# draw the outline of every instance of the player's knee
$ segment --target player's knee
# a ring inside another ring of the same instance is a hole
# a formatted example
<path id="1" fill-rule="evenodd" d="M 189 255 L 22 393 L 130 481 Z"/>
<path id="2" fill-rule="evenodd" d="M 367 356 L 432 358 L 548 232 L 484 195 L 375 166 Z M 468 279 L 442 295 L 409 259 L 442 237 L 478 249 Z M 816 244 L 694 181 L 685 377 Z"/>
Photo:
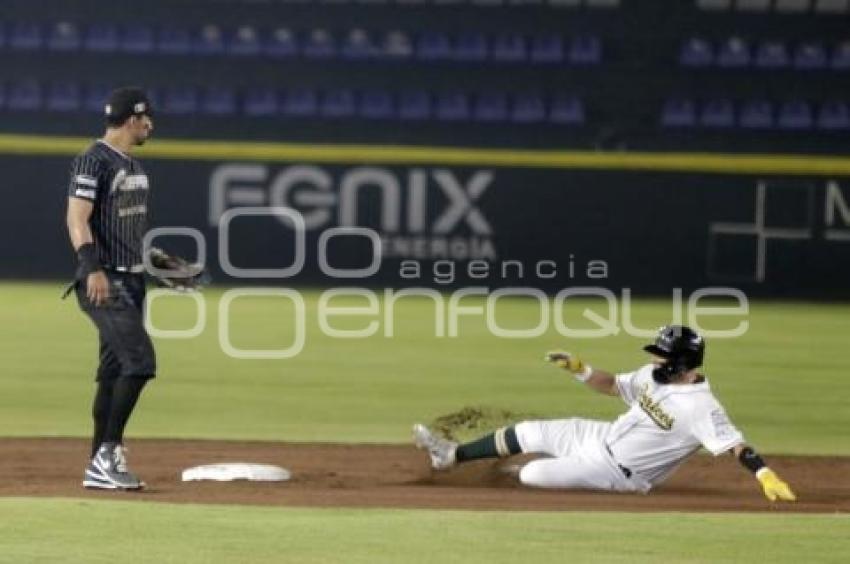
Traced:
<path id="1" fill-rule="evenodd" d="M 532 468 L 532 463 L 528 463 L 519 470 L 518 478 L 521 484 L 527 486 L 536 487 L 536 479 L 537 473 L 533 467 Z"/>
<path id="2" fill-rule="evenodd" d="M 519 480 L 521 484 L 531 487 L 546 488 L 558 487 L 558 484 L 554 482 L 553 477 L 548 470 L 547 465 L 540 460 L 528 462 L 519 472 Z"/>
<path id="3" fill-rule="evenodd" d="M 120 376 L 121 370 L 120 366 L 116 364 L 112 365 L 103 365 L 99 366 L 96 375 L 96 381 L 101 382 L 105 382 L 113 380 Z"/>
<path id="4" fill-rule="evenodd" d="M 140 377 L 151 378 L 155 376 L 157 368 L 156 356 L 152 346 L 142 346 L 131 355 L 126 360 L 122 365 L 121 375 L 131 377 Z"/>

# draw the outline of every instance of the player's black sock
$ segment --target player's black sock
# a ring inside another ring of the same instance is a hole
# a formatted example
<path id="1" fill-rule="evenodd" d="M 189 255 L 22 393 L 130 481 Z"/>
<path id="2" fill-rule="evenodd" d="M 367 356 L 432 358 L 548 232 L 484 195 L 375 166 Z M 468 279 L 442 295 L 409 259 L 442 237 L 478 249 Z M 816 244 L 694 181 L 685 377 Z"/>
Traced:
<path id="1" fill-rule="evenodd" d="M 456 450 L 455 455 L 457 462 L 484 458 L 505 457 L 522 452 L 518 441 L 514 427 L 506 427 L 498 430 L 494 433 L 481 438 L 475 441 L 458 446 Z"/>
<path id="2" fill-rule="evenodd" d="M 93 458 L 102 442 L 108 423 L 111 409 L 111 405 L 113 393 L 114 380 L 99 380 L 92 408 L 92 414 L 94 422 L 94 430 L 91 448 L 91 457 Z"/>
<path id="3" fill-rule="evenodd" d="M 124 429 L 136 404 L 147 379 L 142 377 L 119 377 L 115 383 L 113 393 L 108 422 L 102 438 L 102 442 L 114 442 L 121 443 L 123 439 Z"/>

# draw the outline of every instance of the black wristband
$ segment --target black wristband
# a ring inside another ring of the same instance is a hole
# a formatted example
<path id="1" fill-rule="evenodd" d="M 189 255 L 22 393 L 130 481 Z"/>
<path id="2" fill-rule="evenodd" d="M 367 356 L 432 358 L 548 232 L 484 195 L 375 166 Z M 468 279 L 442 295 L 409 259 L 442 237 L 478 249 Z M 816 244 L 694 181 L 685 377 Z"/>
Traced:
<path id="1" fill-rule="evenodd" d="M 755 473 L 766 466 L 763 460 L 751 447 L 747 446 L 741 450 L 738 458 L 741 464 L 752 472 Z"/>
<path id="2" fill-rule="evenodd" d="M 78 271 L 82 276 L 86 276 L 91 273 L 102 269 L 98 259 L 97 251 L 93 243 L 85 243 L 77 249 L 77 253 L 79 265 L 79 269 Z"/>

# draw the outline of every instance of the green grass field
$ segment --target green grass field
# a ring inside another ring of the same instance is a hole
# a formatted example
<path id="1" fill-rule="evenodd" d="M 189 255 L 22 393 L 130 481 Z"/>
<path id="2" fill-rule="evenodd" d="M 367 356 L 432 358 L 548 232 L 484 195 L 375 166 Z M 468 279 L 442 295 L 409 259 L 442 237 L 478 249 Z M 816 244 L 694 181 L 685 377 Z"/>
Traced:
<path id="1" fill-rule="evenodd" d="M 850 517 L 829 515 L 663 514 L 488 512 L 400 510 L 343 510 L 206 506 L 30 499 L 0 499 L 0 510 L 6 522 L 0 542 L 0 561 L 17 562 L 112 563 L 116 561 L 171 563 L 199 562 L 228 564 L 237 562 L 350 563 L 513 562 L 526 561 L 537 564 L 572 562 L 648 563 L 667 562 L 703 563 L 764 561 L 774 563 L 845 562 L 850 540 L 846 534 Z M 132 535 L 102 534 L 116 529 L 115 522 Z"/>
<path id="2" fill-rule="evenodd" d="M 376 336 L 357 339 L 328 338 L 319 332 L 316 291 L 306 292 L 305 349 L 288 360 L 230 359 L 218 345 L 220 289 L 205 292 L 208 324 L 200 336 L 188 340 L 156 340 L 160 378 L 147 390 L 129 429 L 129 436 L 323 441 L 404 442 L 415 419 L 428 421 L 466 406 L 485 406 L 544 417 L 571 415 L 611 419 L 623 409 L 620 401 L 596 395 L 541 361 L 546 349 L 569 348 L 600 368 L 625 371 L 645 362 L 640 347 L 647 339 L 620 335 L 603 339 L 564 339 L 553 330 L 533 339 L 498 339 L 488 333 L 480 316 L 461 318 L 458 337 L 434 337 L 434 304 L 425 299 L 403 299 L 396 303 L 394 338 L 383 337 L 384 322 Z M 0 562 L 113 561 L 115 551 L 96 552 L 97 545 L 134 552 L 137 561 L 164 562 L 432 562 L 438 550 L 454 547 L 448 562 L 532 561 L 691 562 L 750 561 L 755 556 L 779 562 L 839 561 L 847 550 L 847 516 L 733 515 L 518 514 L 417 511 L 341 511 L 0 499 Z M 708 341 L 706 369 L 713 387 L 746 437 L 766 453 L 850 454 L 850 424 L 847 337 L 850 333 L 850 304 L 754 302 L 747 317 L 750 331 L 738 339 Z M 3 327 L 4 370 L 0 375 L 0 434 L 7 436 L 87 436 L 96 352 L 96 333 L 72 301 L 60 302 L 61 284 L 4 284 L 0 284 L 0 321 Z M 232 304 L 230 331 L 233 345 L 244 349 L 285 348 L 293 342 L 293 309 L 286 301 L 244 297 Z M 194 304 L 186 297 L 168 297 L 155 302 L 151 316 L 159 329 L 182 329 L 195 324 Z M 517 328 L 536 325 L 535 303 L 527 300 L 505 300 L 497 310 L 500 326 Z M 670 302 L 645 300 L 635 304 L 631 319 L 638 327 L 653 328 L 670 320 Z M 119 544 L 116 535 L 125 515 L 143 532 L 128 546 Z M 364 328 L 371 318 L 334 319 L 334 327 Z M 566 312 L 571 325 L 581 325 L 578 306 Z M 714 328 L 734 326 L 740 318 L 713 320 Z M 87 523 L 100 521 L 106 533 L 97 536 Z M 599 303 L 579 303 L 600 312 Z"/>

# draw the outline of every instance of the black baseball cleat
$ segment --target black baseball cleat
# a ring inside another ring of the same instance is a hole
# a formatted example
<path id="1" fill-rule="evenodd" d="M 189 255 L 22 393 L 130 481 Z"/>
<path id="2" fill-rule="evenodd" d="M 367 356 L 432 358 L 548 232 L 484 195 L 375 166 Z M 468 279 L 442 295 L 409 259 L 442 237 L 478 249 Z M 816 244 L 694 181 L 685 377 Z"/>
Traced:
<path id="1" fill-rule="evenodd" d="M 119 443 L 104 443 L 100 447 L 86 469 L 82 486 L 87 488 L 96 489 L 119 490 L 140 490 L 146 485 L 128 469 L 123 446 Z"/>

